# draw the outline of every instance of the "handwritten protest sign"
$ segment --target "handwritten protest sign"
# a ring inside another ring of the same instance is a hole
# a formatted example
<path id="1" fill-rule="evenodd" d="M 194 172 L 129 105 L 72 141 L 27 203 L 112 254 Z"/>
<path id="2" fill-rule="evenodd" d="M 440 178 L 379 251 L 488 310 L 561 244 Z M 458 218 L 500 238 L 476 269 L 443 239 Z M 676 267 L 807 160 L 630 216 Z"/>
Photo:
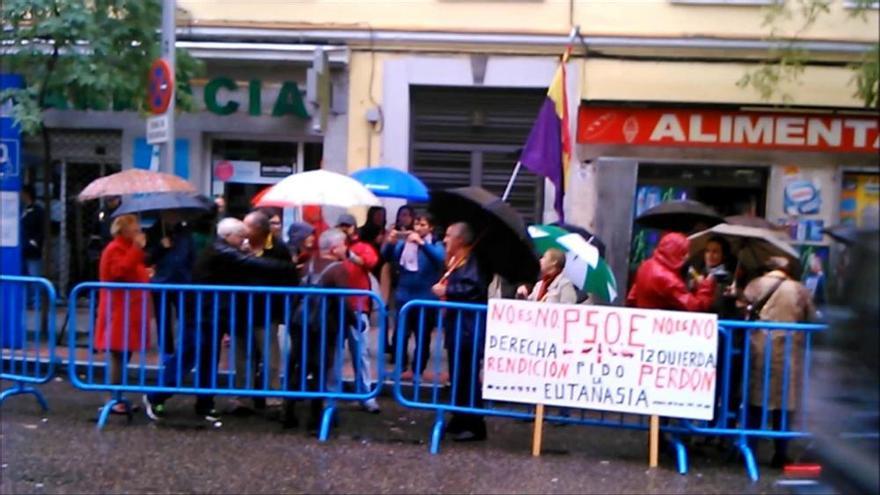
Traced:
<path id="1" fill-rule="evenodd" d="M 713 314 L 636 309 L 601 306 L 551 304 L 492 298 L 489 302 L 483 369 L 483 397 L 487 399 L 693 419 L 712 419 L 716 381 L 717 343 L 717 316 Z"/>

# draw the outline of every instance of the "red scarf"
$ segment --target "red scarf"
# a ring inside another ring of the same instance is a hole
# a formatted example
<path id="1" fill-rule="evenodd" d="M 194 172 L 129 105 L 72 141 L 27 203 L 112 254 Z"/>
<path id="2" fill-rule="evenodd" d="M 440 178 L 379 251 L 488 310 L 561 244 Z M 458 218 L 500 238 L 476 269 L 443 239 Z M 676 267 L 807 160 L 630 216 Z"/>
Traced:
<path id="1" fill-rule="evenodd" d="M 552 274 L 544 276 L 541 280 L 542 284 L 535 301 L 542 302 L 547 293 L 549 286 L 561 273 Z"/>
<path id="2" fill-rule="evenodd" d="M 441 278 L 438 283 L 439 283 L 445 286 L 448 284 L 448 279 L 452 274 L 455 271 L 463 266 L 466 262 L 470 253 L 466 253 L 457 259 L 454 256 L 449 259 L 447 265 L 448 269 Z M 446 301 L 447 299 L 445 295 L 439 299 L 442 301 Z"/>

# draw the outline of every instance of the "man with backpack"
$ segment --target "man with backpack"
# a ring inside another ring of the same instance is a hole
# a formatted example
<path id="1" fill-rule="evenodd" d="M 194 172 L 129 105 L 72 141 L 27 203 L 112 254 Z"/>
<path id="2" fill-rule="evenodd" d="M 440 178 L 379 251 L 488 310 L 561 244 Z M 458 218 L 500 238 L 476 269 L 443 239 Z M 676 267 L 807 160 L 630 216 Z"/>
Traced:
<path id="1" fill-rule="evenodd" d="M 338 339 L 349 325 L 355 323 L 355 317 L 343 296 L 325 296 L 323 302 L 320 296 L 302 297 L 293 314 L 290 328 L 291 348 L 286 374 L 287 390 L 300 391 L 327 391 L 328 381 L 334 371 L 334 355 Z M 322 232 L 318 242 L 319 254 L 305 265 L 301 282 L 303 287 L 317 287 L 329 289 L 349 289 L 348 272 L 343 262 L 348 258 L 347 235 L 337 228 Z M 312 399 L 307 429 L 314 431 L 318 429 L 323 409 L 323 399 Z M 282 421 L 283 428 L 296 428 L 299 424 L 295 411 L 295 400 L 285 400 Z M 305 345 L 305 363 L 303 363 L 303 345 Z"/>

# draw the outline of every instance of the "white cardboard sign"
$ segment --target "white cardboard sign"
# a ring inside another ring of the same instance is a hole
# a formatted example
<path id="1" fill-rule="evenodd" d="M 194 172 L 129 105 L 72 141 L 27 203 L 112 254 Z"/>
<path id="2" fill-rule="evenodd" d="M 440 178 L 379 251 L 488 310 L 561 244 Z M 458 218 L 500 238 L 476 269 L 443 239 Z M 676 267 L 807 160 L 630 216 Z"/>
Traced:
<path id="1" fill-rule="evenodd" d="M 637 309 L 605 306 L 551 304 L 492 298 L 489 302 L 483 366 L 483 395 L 484 399 L 683 418 L 709 420 L 713 417 L 716 380 L 717 345 L 717 318 L 715 314 Z"/>

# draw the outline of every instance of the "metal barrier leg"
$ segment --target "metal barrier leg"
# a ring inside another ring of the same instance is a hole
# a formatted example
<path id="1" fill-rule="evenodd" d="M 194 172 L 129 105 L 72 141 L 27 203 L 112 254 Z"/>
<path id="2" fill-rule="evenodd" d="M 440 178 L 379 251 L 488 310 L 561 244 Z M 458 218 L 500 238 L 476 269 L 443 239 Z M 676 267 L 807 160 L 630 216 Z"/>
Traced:
<path id="1" fill-rule="evenodd" d="M 97 423 L 97 429 L 100 431 L 105 425 L 113 407 L 117 404 L 125 404 L 127 419 L 129 423 L 133 420 L 132 405 L 130 401 L 122 396 L 121 392 L 114 392 L 113 398 L 108 401 L 102 408 Z"/>
<path id="2" fill-rule="evenodd" d="M 334 414 L 336 414 L 336 407 L 335 402 L 331 402 L 323 411 L 319 433 L 319 438 L 318 436 L 320 442 L 325 442 L 328 440 Z"/>
<path id="3" fill-rule="evenodd" d="M 44 411 L 48 411 L 48 404 L 43 394 L 37 389 L 29 385 L 27 385 L 21 382 L 16 382 L 14 386 L 0 393 L 0 407 L 7 398 L 15 395 L 28 394 L 33 394 L 41 407 Z"/>
<path id="4" fill-rule="evenodd" d="M 758 481 L 759 477 L 757 466 L 752 450 L 748 445 L 745 436 L 742 436 L 737 442 L 737 446 L 744 458 L 748 475 L 751 481 L 755 482 Z"/>
<path id="5" fill-rule="evenodd" d="M 443 436 L 443 432 L 445 425 L 443 411 L 438 411 L 437 416 L 432 429 L 430 448 L 430 452 L 433 456 L 439 452 L 440 442 Z"/>
<path id="6" fill-rule="evenodd" d="M 671 438 L 675 451 L 677 462 L 678 472 L 682 475 L 686 475 L 688 470 L 688 466 L 687 451 L 685 446 L 683 442 L 676 436 L 672 436 Z"/>

